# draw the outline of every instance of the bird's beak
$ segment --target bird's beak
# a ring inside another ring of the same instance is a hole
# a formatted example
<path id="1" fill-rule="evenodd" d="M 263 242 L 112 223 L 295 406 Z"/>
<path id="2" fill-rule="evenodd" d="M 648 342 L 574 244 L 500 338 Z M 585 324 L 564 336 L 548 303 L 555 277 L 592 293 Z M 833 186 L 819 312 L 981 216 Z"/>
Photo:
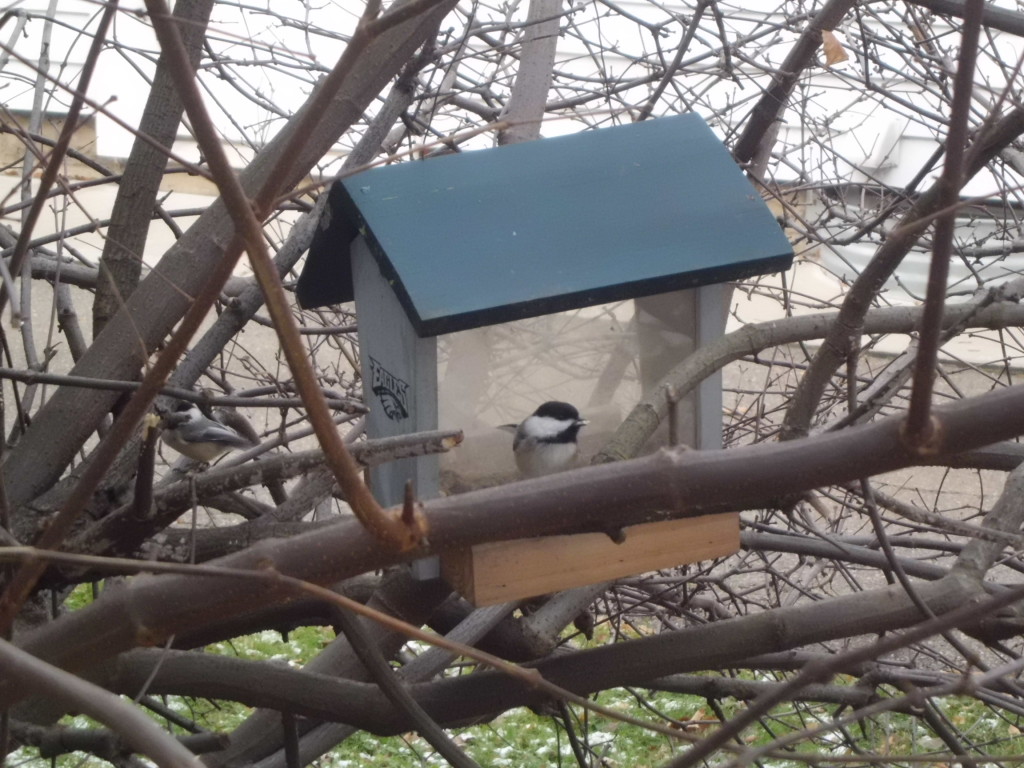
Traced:
<path id="1" fill-rule="evenodd" d="M 589 420 L 585 419 L 580 419 L 575 423 L 580 427 L 585 426 L 589 424 Z"/>

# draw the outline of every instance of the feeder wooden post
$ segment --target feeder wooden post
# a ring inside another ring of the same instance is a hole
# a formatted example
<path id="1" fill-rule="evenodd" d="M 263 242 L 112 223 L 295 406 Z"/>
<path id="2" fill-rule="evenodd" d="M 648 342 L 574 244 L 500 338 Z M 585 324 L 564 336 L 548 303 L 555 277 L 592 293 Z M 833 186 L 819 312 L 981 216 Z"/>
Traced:
<path id="1" fill-rule="evenodd" d="M 727 283 L 717 283 L 696 288 L 634 299 L 642 390 L 647 395 L 651 394 L 651 389 L 680 362 L 699 348 L 724 335 L 732 289 Z M 702 380 L 696 389 L 681 399 L 676 407 L 680 423 L 679 439 L 684 444 L 701 450 L 722 448 L 722 375 L 720 370 Z"/>
<path id="2" fill-rule="evenodd" d="M 363 238 L 359 236 L 352 247 L 352 263 L 360 341 L 360 358 L 364 395 L 370 410 L 366 418 L 366 434 L 373 439 L 437 429 L 437 343 L 434 337 L 419 338 L 401 307 L 392 287 L 382 275 Z M 406 480 L 412 480 L 417 498 L 432 498 L 438 494 L 439 473 L 437 455 L 388 462 L 370 470 L 370 487 L 379 502 L 386 507 L 402 504 Z"/>

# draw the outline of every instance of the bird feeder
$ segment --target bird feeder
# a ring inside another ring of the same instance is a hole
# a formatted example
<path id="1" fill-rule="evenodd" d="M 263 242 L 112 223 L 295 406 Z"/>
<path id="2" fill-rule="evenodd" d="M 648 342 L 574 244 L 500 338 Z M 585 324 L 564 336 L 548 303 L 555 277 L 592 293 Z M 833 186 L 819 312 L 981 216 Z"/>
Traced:
<path id="1" fill-rule="evenodd" d="M 297 287 L 303 308 L 356 301 L 368 436 L 376 438 L 441 428 L 463 428 L 467 439 L 444 468 L 446 493 L 481 484 L 479 477 L 513 479 L 511 438 L 496 427 L 523 419 L 545 400 L 571 401 L 591 423 L 582 436 L 599 443 L 637 399 L 692 350 L 724 334 L 730 281 L 788 269 L 794 255 L 773 215 L 701 117 L 688 114 L 501 147 L 471 151 L 373 169 L 335 182 Z M 598 533 L 490 543 L 442 555 L 441 571 L 463 595 L 479 604 L 515 599 L 724 555 L 738 550 L 738 516 L 727 514 L 630 527 L 621 545 Z M 418 498 L 429 498 L 443 491 L 438 457 L 400 460 L 371 470 L 370 486 L 382 504 L 401 504 L 406 480 L 412 480 Z M 721 447 L 722 380 L 712 376 L 681 406 L 685 442 L 704 449 Z"/>

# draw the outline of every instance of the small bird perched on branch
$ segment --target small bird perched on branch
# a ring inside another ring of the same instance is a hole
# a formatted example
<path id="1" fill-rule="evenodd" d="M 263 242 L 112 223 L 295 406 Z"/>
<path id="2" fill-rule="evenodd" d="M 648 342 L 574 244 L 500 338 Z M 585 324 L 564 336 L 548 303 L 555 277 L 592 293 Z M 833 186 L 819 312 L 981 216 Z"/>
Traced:
<path id="1" fill-rule="evenodd" d="M 171 412 L 164 415 L 162 421 L 164 429 L 161 437 L 167 445 L 188 458 L 208 464 L 233 449 L 255 447 L 260 442 L 253 428 L 245 418 L 232 409 L 216 409 L 206 414 L 198 404 L 180 400 Z"/>
<path id="2" fill-rule="evenodd" d="M 513 449 L 517 466 L 524 477 L 536 477 L 553 473 L 569 468 L 573 465 L 578 455 L 577 437 L 580 429 L 590 423 L 581 417 L 577 409 L 569 403 L 557 401 L 549 401 L 540 405 L 535 412 L 517 425 L 506 425 L 506 429 L 515 433 Z"/>

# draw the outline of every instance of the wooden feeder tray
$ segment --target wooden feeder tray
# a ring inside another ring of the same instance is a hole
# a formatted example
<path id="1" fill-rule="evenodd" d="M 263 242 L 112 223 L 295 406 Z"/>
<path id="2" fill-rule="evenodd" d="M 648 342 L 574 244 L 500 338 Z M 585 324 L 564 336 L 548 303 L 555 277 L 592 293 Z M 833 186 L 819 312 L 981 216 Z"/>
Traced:
<path id="1" fill-rule="evenodd" d="M 441 575 L 472 604 L 482 606 L 526 598 L 637 574 L 729 555 L 739 550 L 739 513 L 724 513 L 635 525 L 624 529 L 625 541 L 618 545 L 602 532 L 485 543 L 441 554 Z"/>

